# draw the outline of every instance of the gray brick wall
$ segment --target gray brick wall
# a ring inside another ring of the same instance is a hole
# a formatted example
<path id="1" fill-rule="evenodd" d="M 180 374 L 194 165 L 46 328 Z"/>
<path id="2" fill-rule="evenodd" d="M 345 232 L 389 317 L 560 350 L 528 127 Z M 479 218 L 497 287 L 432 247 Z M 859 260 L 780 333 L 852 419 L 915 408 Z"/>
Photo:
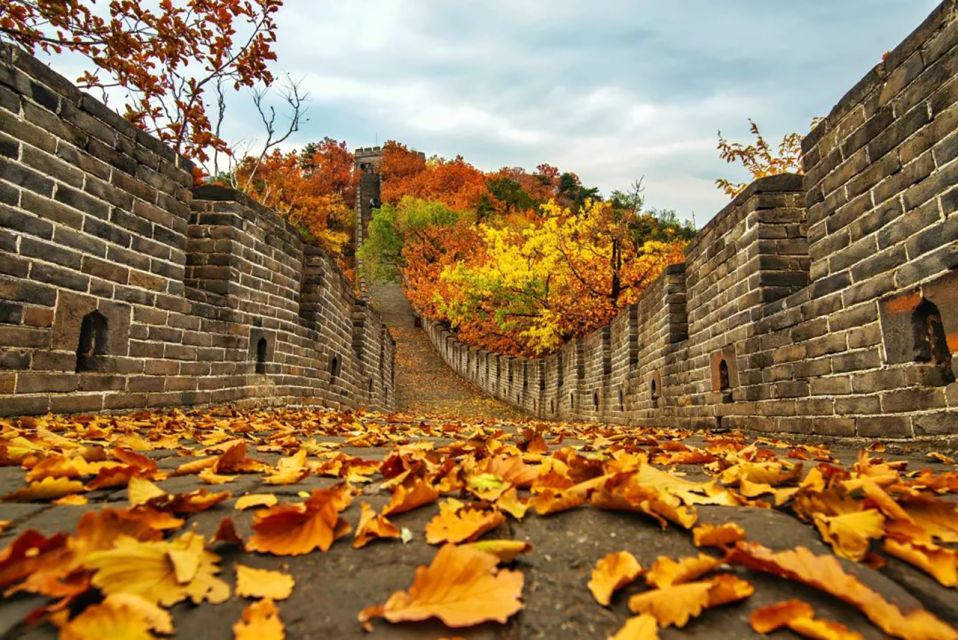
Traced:
<path id="1" fill-rule="evenodd" d="M 232 190 L 210 187 L 192 190 L 191 165 L 158 141 L 141 132 L 24 52 L 5 46 L 0 49 L 0 415 L 35 414 L 51 410 L 76 412 L 232 402 L 313 403 L 337 407 L 392 408 L 394 343 L 377 313 L 356 297 L 335 263 L 318 248 L 303 244 L 295 230 L 273 213 Z"/>
<path id="2" fill-rule="evenodd" d="M 897 438 L 958 434 L 958 367 L 950 354 L 958 351 L 958 62 L 958 6 L 948 0 L 849 92 L 803 141 L 805 177 L 785 175 L 755 181 L 702 229 L 686 251 L 684 264 L 672 266 L 605 330 L 565 345 L 558 354 L 528 363 L 545 371 L 545 385 L 530 387 L 531 397 L 516 401 L 515 388 L 480 384 L 496 396 L 541 417 L 697 427 L 723 426 L 761 431 Z M 447 330 L 426 322 L 427 331 L 450 366 L 468 377 L 459 362 L 464 349 Z"/>

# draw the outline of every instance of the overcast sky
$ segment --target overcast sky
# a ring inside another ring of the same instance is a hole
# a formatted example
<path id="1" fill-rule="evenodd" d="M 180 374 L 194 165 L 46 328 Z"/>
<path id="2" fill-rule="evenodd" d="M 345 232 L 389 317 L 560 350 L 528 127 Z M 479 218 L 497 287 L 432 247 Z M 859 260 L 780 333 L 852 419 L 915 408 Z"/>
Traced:
<path id="1" fill-rule="evenodd" d="M 585 184 L 598 186 L 606 194 L 643 175 L 649 205 L 674 209 L 702 225 L 727 202 L 713 184 L 717 177 L 744 177 L 717 157 L 716 130 L 734 139 L 747 140 L 747 118 L 754 118 L 770 140 L 788 131 L 807 132 L 811 117 L 826 114 L 844 93 L 927 16 L 939 0 L 724 0 L 557 1 L 507 0 L 459 2 L 447 0 L 287 0 L 279 15 L 278 59 L 273 68 L 301 79 L 310 94 L 308 121 L 289 146 L 298 146 L 328 135 L 357 148 L 393 138 L 425 153 L 451 157 L 460 154 L 483 170 L 515 165 L 531 169 L 543 161 L 577 173 Z M 256 136 L 258 129 L 245 97 L 233 110 L 228 138 Z"/>

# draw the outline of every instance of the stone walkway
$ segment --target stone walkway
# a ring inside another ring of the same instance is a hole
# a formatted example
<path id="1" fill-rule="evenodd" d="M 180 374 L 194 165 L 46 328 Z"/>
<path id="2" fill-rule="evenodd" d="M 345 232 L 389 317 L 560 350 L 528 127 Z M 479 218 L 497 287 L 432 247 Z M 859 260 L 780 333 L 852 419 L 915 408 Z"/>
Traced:
<path id="1" fill-rule="evenodd" d="M 387 284 L 370 287 L 370 299 L 382 316 L 396 341 L 396 410 L 415 415 L 441 415 L 474 419 L 518 419 L 523 416 L 520 412 L 488 395 L 476 386 L 456 375 L 442 360 L 423 331 L 415 327 L 412 310 L 399 284 Z"/>

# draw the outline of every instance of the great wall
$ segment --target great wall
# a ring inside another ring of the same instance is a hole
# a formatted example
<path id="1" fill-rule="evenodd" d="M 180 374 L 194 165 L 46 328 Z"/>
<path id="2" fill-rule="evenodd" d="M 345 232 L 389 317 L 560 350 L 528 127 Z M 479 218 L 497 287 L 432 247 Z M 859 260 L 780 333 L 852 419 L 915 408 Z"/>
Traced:
<path id="1" fill-rule="evenodd" d="M 952 352 L 958 349 L 958 47 L 958 3 L 948 0 L 849 92 L 803 140 L 805 176 L 779 175 L 756 181 L 711 220 L 688 247 L 684 264 L 672 266 L 609 326 L 539 360 L 506 357 L 466 347 L 448 328 L 423 320 L 425 329 L 447 365 L 488 393 L 539 418 L 845 436 L 908 438 L 958 434 L 958 386 Z M 331 259 L 274 214 L 238 193 L 218 187 L 191 188 L 190 164 L 30 56 L 7 45 L 0 50 L 0 405 L 0 415 L 116 410 L 236 402 L 313 403 L 336 407 L 393 408 L 394 344 L 376 311 L 353 290 Z M 362 241 L 379 189 L 378 148 L 358 149 L 357 243 Z"/>
<path id="2" fill-rule="evenodd" d="M 784 175 L 757 180 L 705 225 L 687 249 L 684 263 L 671 267 L 607 328 L 565 345 L 558 354 L 540 360 L 506 357 L 467 347 L 447 328 L 425 321 L 432 342 L 450 367 L 495 397 L 543 418 L 670 426 L 741 428 L 749 431 L 894 438 L 958 435 L 958 367 L 951 354 L 958 350 L 958 66 L 958 5 L 948 0 L 853 88 L 803 140 L 804 176 Z"/>
<path id="3" fill-rule="evenodd" d="M 295 228 L 236 191 L 210 186 L 192 189 L 191 165 L 159 141 L 143 133 L 28 54 L 7 45 L 0 49 L 0 273 L 0 415 L 84 412 L 225 403 L 320 404 L 331 407 L 387 409 L 392 406 L 394 343 L 376 312 L 357 296 L 334 262 L 318 248 L 304 243 Z"/>

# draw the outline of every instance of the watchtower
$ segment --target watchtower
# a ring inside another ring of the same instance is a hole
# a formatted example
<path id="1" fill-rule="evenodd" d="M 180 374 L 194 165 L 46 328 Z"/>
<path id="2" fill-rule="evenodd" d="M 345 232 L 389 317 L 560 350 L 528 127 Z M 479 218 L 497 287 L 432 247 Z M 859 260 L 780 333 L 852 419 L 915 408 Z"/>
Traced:
<path id="1" fill-rule="evenodd" d="M 381 185 L 380 170 L 382 158 L 382 147 L 372 147 L 358 148 L 354 153 L 356 171 L 359 177 L 358 182 L 356 205 L 356 221 L 355 244 L 357 250 L 366 237 L 368 225 L 372 215 L 372 210 L 380 206 L 380 189 Z"/>

